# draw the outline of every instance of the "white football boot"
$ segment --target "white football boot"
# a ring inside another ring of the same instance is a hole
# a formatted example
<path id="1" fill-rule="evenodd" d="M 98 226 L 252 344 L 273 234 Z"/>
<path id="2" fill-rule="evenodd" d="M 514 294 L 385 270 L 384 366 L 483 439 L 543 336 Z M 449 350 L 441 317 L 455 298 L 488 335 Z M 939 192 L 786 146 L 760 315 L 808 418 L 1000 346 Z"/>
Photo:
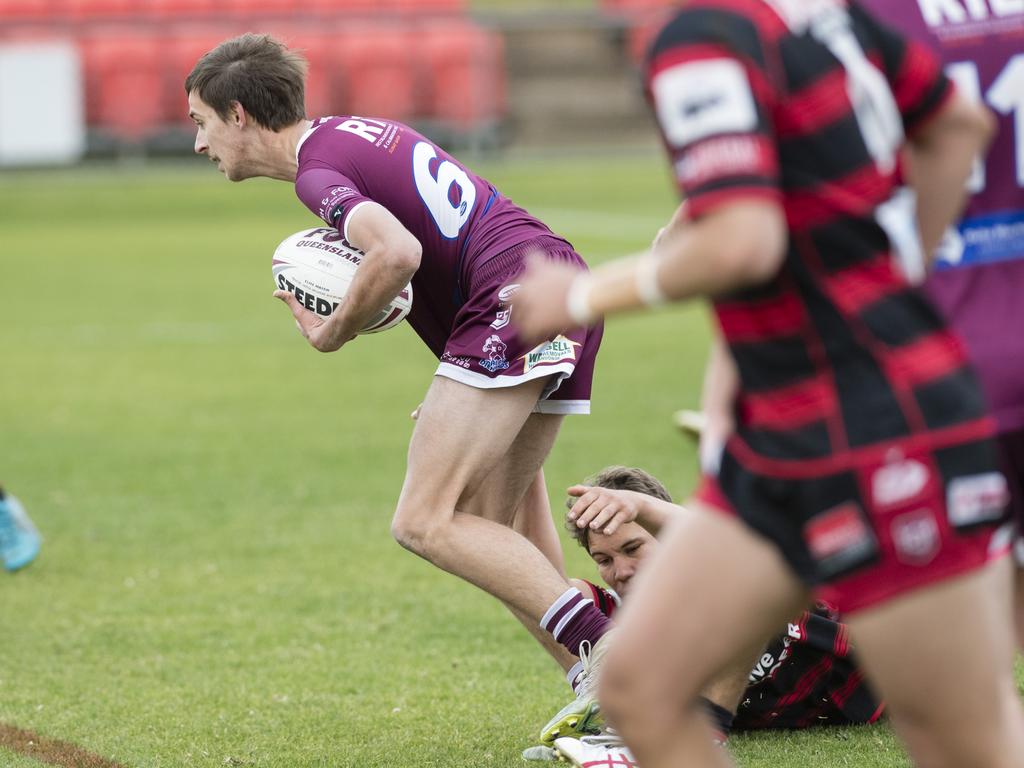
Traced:
<path id="1" fill-rule="evenodd" d="M 585 640 L 580 646 L 580 659 L 583 665 L 582 678 L 574 700 L 561 709 L 544 727 L 540 733 L 540 744 L 549 746 L 554 744 L 555 740 L 561 737 L 573 737 L 578 738 L 585 735 L 598 733 L 603 722 L 597 697 L 597 681 L 603 659 L 615 630 L 605 633 L 591 648 L 590 643 Z"/>
<path id="2" fill-rule="evenodd" d="M 638 768 L 636 761 L 629 749 L 621 741 L 617 734 L 609 731 L 596 736 L 587 736 L 580 739 L 565 737 L 556 739 L 554 748 L 558 759 L 578 768 Z"/>

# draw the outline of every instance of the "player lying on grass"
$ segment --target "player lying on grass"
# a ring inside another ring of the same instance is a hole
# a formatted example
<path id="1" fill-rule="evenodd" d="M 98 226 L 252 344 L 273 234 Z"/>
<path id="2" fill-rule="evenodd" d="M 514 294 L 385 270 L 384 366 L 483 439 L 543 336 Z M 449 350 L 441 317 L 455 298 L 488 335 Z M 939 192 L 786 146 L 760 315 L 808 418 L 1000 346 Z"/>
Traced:
<path id="1" fill-rule="evenodd" d="M 15 571 L 27 566 L 37 557 L 40 547 L 41 539 L 37 530 L 28 517 L 23 507 L 14 496 L 7 493 L 0 486 L 0 557 L 6 570 Z"/>
<path id="2" fill-rule="evenodd" d="M 587 267 L 571 245 L 437 145 L 408 126 L 388 119 L 335 116 L 306 119 L 304 100 L 306 61 L 272 37 L 249 34 L 224 42 L 201 58 L 185 81 L 190 117 L 196 125 L 195 152 L 206 155 L 230 181 L 264 176 L 292 183 L 301 202 L 365 255 L 342 302 L 326 321 L 303 308 L 292 294 L 280 290 L 273 295 L 287 303 L 304 337 L 320 352 L 338 351 L 411 281 L 416 296 L 407 321 L 439 360 L 409 444 L 406 475 L 391 526 L 400 545 L 497 597 L 568 667 L 583 641 L 594 645 L 598 660 L 609 619 L 565 580 L 558 540 L 540 471 L 566 414 L 588 413 L 594 361 L 601 339 L 600 325 L 524 346 L 516 329 L 512 301 L 528 251 L 582 270 Z"/>
<path id="3" fill-rule="evenodd" d="M 717 741 L 724 742 L 731 730 L 745 730 L 873 723 L 881 717 L 883 708 L 868 687 L 852 655 L 847 629 L 832 606 L 820 601 L 789 623 L 784 631 L 770 641 L 751 668 L 745 666 L 716 678 L 703 692 L 703 701 L 716 728 Z M 674 503 L 661 481 L 641 469 L 613 465 L 571 489 L 565 527 L 594 560 L 605 587 L 575 578 L 570 582 L 593 600 L 611 618 L 624 600 L 628 599 L 636 575 L 658 548 L 657 536 L 676 518 L 690 513 Z M 577 729 L 583 732 L 598 732 L 596 710 L 587 711 Z M 555 755 L 551 749 L 536 746 L 524 752 L 525 759 L 551 759 Z M 566 675 L 571 684 L 579 671 L 578 665 Z M 708 633 L 727 632 L 729 628 L 709 626 Z M 680 600 L 680 610 L 685 610 L 685 600 Z"/>

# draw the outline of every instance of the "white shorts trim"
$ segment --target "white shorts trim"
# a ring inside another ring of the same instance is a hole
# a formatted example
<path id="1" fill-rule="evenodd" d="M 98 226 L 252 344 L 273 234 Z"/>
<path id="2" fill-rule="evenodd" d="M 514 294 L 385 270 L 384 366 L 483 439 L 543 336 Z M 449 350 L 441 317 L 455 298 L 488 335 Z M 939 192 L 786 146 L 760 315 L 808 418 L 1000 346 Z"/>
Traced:
<path id="1" fill-rule="evenodd" d="M 590 400 L 549 400 L 550 396 L 557 390 L 563 380 L 569 377 L 575 369 L 575 363 L 565 362 L 552 365 L 538 365 L 526 373 L 517 376 L 499 375 L 493 378 L 449 363 L 441 362 L 434 375 L 451 379 L 475 388 L 484 389 L 496 389 L 516 386 L 535 379 L 553 375 L 554 377 L 542 393 L 533 412 L 549 414 L 590 414 Z"/>
<path id="2" fill-rule="evenodd" d="M 575 364 L 566 362 L 548 366 L 537 365 L 528 372 L 517 376 L 503 375 L 492 377 L 448 363 L 441 362 L 434 375 L 446 377 L 475 388 L 490 389 L 513 387 L 535 379 L 555 374 L 562 374 L 559 379 L 567 378 L 574 370 Z M 548 397 L 557 387 L 553 387 L 550 392 L 546 392 L 542 397 Z"/>
<path id="3" fill-rule="evenodd" d="M 590 415 L 590 400 L 558 400 L 544 399 L 538 401 L 533 410 L 533 412 L 537 413 L 559 415 Z"/>

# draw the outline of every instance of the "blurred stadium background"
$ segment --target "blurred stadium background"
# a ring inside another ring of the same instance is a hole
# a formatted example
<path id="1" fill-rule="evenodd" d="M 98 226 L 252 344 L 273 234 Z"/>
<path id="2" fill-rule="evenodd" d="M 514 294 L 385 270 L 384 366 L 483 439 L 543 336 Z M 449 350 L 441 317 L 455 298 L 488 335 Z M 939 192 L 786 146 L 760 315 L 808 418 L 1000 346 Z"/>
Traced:
<path id="1" fill-rule="evenodd" d="M 13 165 L 76 160 L 84 156 L 178 154 L 191 148 L 190 123 L 183 108 L 182 81 L 198 57 L 225 38 L 247 31 L 270 32 L 305 52 L 311 64 L 306 100 L 310 115 L 340 114 L 383 115 L 405 121 L 448 143 L 487 147 L 519 143 L 569 143 L 631 139 L 650 133 L 637 118 L 643 111 L 634 70 L 644 45 L 668 4 L 665 0 L 593 0 L 531 5 L 503 0 L 69 0 L 0 0 L 0 121 L 0 164 Z M 29 112 L 41 115 L 34 125 L 20 117 Z"/>
<path id="2" fill-rule="evenodd" d="M 635 74 L 639 53 L 665 7 L 653 0 L 141 0 L 0 0 L 0 479 L 23 500 L 46 537 L 38 563 L 12 577 L 0 573 L 0 768 L 74 767 L 443 768 L 523 765 L 518 755 L 568 691 L 555 667 L 494 601 L 398 549 L 387 527 L 402 477 L 410 419 L 436 364 L 407 327 L 354 343 L 338 355 L 318 356 L 298 337 L 285 309 L 271 299 L 270 255 L 278 241 L 313 221 L 286 185 L 259 179 L 234 188 L 194 155 L 181 82 L 197 57 L 225 37 L 248 30 L 272 32 L 306 51 L 312 63 L 309 114 L 338 112 L 401 117 L 471 158 L 472 165 L 596 262 L 644 247 L 675 208 L 675 196 Z M 708 339 L 705 310 L 689 305 L 609 325 L 595 383 L 593 417 L 568 419 L 545 471 L 557 516 L 566 486 L 613 462 L 647 467 L 682 499 L 695 481 L 694 449 L 670 425 L 673 410 L 696 405 Z M 732 747 L 742 766 L 908 766 L 886 727 L 736 737 Z M 592 576 L 594 566 L 565 538 L 570 571 Z M 98 757 L 92 763 L 75 758 L 67 743 Z"/>

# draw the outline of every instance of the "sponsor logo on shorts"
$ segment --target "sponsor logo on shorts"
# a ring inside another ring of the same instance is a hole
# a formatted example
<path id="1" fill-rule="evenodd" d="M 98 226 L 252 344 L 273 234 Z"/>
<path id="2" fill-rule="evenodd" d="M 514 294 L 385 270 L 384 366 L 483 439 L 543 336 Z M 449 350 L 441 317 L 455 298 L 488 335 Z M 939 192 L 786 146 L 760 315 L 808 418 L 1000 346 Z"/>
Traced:
<path id="1" fill-rule="evenodd" d="M 930 508 L 923 508 L 909 513 L 899 515 L 893 518 L 890 524 L 890 531 L 897 559 L 905 565 L 924 566 L 931 562 L 939 552 L 941 538 L 939 528 L 934 514 Z"/>
<path id="2" fill-rule="evenodd" d="M 512 307 L 508 307 L 508 308 L 497 311 L 495 320 L 490 325 L 491 328 L 498 330 L 505 327 L 509 324 L 512 311 Z"/>
<path id="3" fill-rule="evenodd" d="M 901 459 L 887 464 L 876 470 L 871 479 L 872 498 L 877 506 L 888 507 L 910 500 L 920 495 L 928 485 L 931 473 L 926 465 L 914 459 Z"/>
<path id="4" fill-rule="evenodd" d="M 493 334 L 485 341 L 482 347 L 482 351 L 488 355 L 488 359 L 483 359 L 479 361 L 481 366 L 492 373 L 509 368 L 510 364 L 505 357 L 507 346 L 497 335 Z"/>
<path id="5" fill-rule="evenodd" d="M 875 536 L 865 520 L 860 505 L 853 501 L 848 501 L 821 513 L 806 523 L 804 527 L 804 538 L 810 554 L 818 563 L 823 575 L 828 576 L 837 574 L 866 560 L 878 551 Z"/>
<path id="6" fill-rule="evenodd" d="M 748 676 L 748 682 L 752 684 L 756 683 L 765 678 L 788 656 L 788 646 L 777 660 L 772 653 L 766 652 L 758 659 Z"/>
<path id="7" fill-rule="evenodd" d="M 1000 519 L 1009 500 L 1009 495 L 1006 480 L 1000 472 L 990 472 L 981 474 L 959 477 L 950 481 L 947 488 L 947 512 L 950 523 L 956 527 L 967 527 Z"/>
<path id="8" fill-rule="evenodd" d="M 441 362 L 455 365 L 467 369 L 471 367 L 472 360 L 470 357 L 453 355 L 446 350 L 441 357 Z"/>
<path id="9" fill-rule="evenodd" d="M 581 343 L 573 341 L 562 335 L 558 335 L 554 340 L 542 344 L 529 351 L 524 357 L 524 373 L 539 365 L 553 364 L 567 360 L 576 360 L 576 347 L 581 346 Z"/>

